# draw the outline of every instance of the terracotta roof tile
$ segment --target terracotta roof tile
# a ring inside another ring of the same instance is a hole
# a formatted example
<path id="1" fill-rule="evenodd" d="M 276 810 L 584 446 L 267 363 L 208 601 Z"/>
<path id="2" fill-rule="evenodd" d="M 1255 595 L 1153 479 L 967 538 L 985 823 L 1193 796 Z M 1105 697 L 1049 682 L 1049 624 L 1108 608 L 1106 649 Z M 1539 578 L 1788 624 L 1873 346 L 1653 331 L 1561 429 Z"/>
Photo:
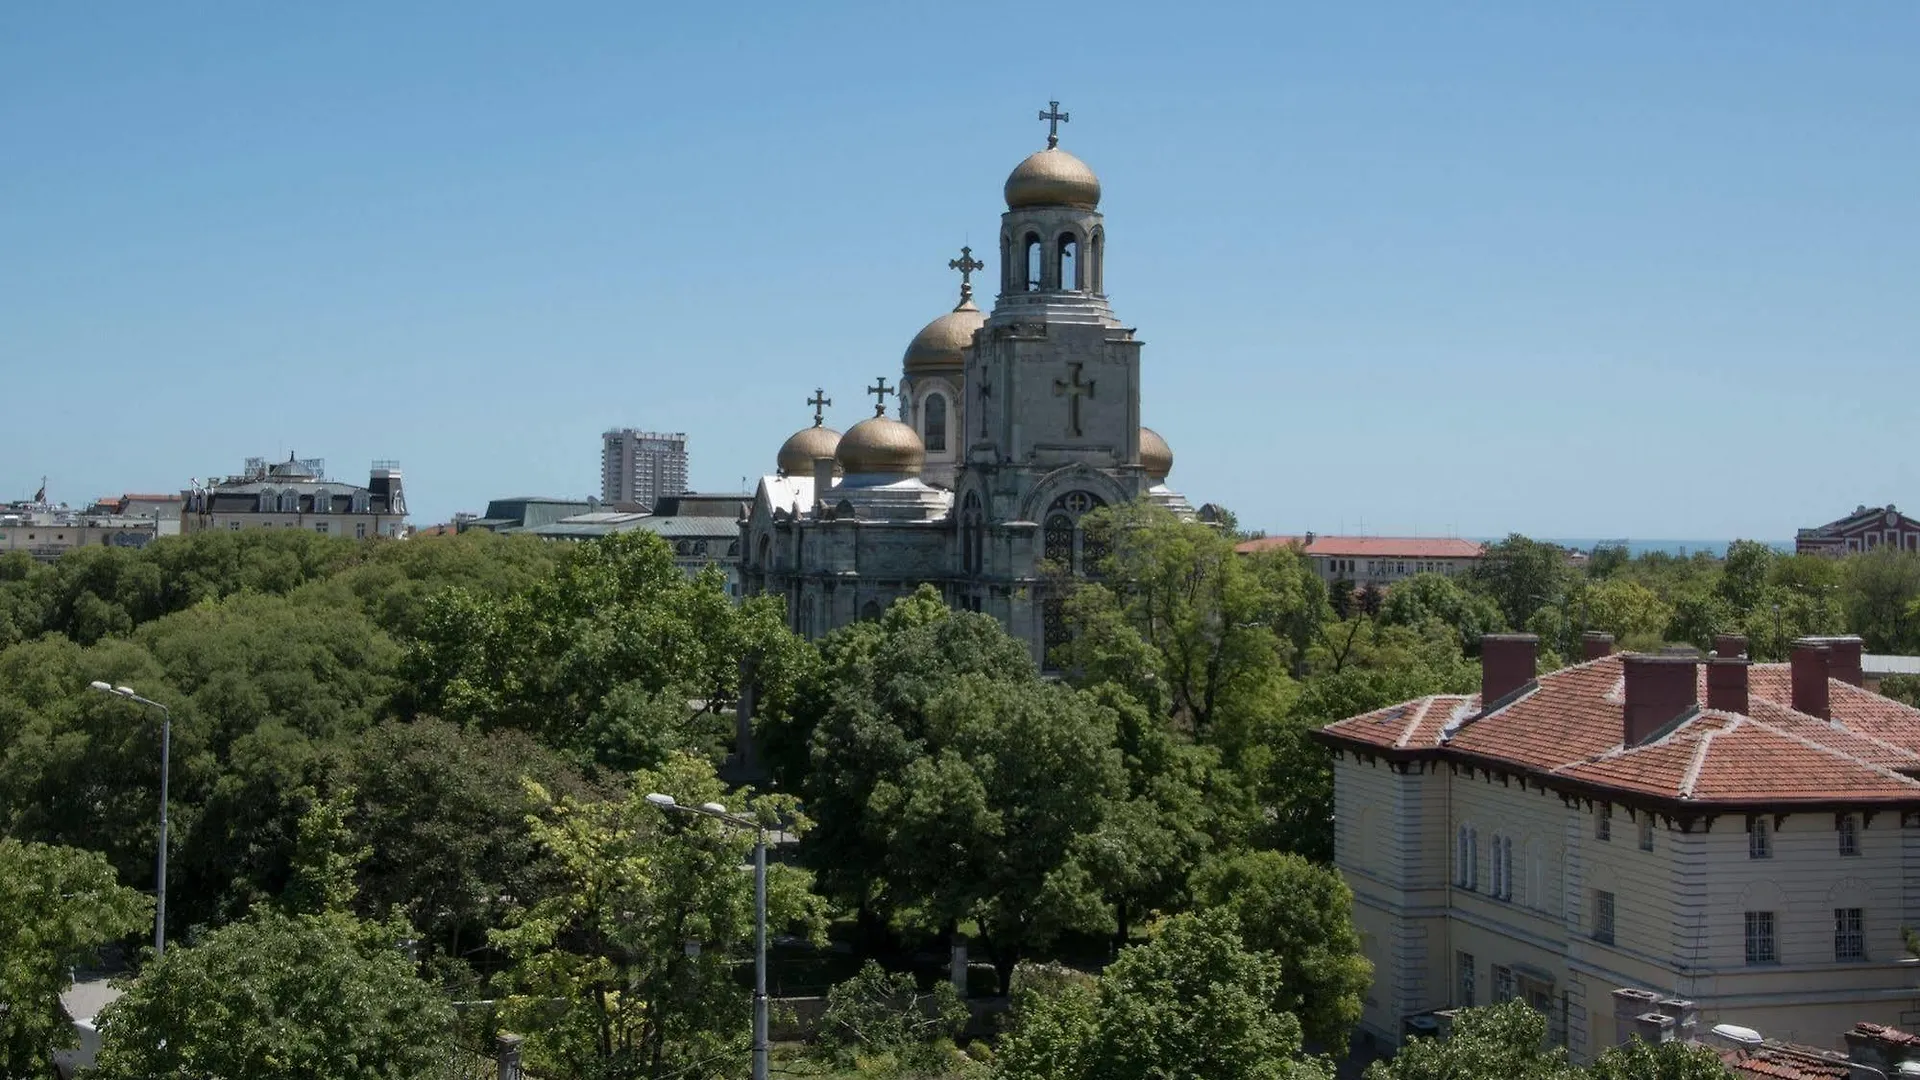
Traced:
<path id="1" fill-rule="evenodd" d="M 1478 542 L 1453 538 L 1425 538 L 1317 535 L 1309 539 L 1301 536 L 1271 536 L 1240 543 L 1235 549 L 1243 554 L 1296 544 L 1302 545 L 1308 555 L 1323 556 L 1421 559 L 1442 558 L 1480 558 L 1485 546 Z"/>
<path id="2" fill-rule="evenodd" d="M 1393 750 L 1421 750 L 1500 763 L 1540 775 L 1549 784 L 1556 778 L 1622 793 L 1693 803 L 1822 802 L 1920 802 L 1920 711 L 1835 680 L 1829 690 L 1833 722 L 1793 711 L 1787 665 L 1752 665 L 1746 715 L 1704 709 L 1657 739 L 1635 746 L 1622 746 L 1624 661 L 1615 655 L 1541 675 L 1536 688 L 1506 706 L 1482 717 L 1477 696 L 1448 695 L 1418 699 L 1331 724 L 1323 730 L 1335 739 Z"/>
<path id="3" fill-rule="evenodd" d="M 1805 1054 L 1770 1048 L 1756 1050 L 1726 1049 L 1719 1052 L 1722 1061 L 1742 1080 L 1846 1080 L 1851 1074 L 1846 1061 L 1828 1059 L 1809 1053 Z"/>

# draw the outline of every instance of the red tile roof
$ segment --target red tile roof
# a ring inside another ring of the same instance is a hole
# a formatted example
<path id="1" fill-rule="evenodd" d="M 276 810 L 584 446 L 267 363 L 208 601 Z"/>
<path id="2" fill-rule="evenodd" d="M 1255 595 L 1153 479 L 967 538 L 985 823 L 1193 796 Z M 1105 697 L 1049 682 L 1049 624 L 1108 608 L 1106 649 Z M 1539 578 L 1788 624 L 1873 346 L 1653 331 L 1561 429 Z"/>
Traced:
<path id="1" fill-rule="evenodd" d="M 1750 666 L 1748 709 L 1744 714 L 1702 709 L 1650 740 L 1634 746 L 1623 746 L 1624 666 L 1621 656 L 1612 656 L 1541 675 L 1534 690 L 1483 716 L 1479 696 L 1430 696 L 1339 721 L 1322 729 L 1322 738 L 1340 747 L 1397 754 L 1419 753 L 1531 774 L 1541 782 L 1680 805 L 1883 803 L 1920 804 L 1920 710 L 1830 679 L 1830 721 L 1792 710 L 1787 664 Z"/>
<path id="2" fill-rule="evenodd" d="M 1445 558 L 1466 559 L 1482 557 L 1484 546 L 1477 542 L 1459 539 L 1352 536 L 1314 536 L 1310 538 L 1301 536 L 1270 536 L 1240 543 L 1235 550 L 1244 554 L 1299 544 L 1309 556 L 1423 559 Z"/>
<path id="3" fill-rule="evenodd" d="M 1719 1052 L 1722 1061 L 1742 1080 L 1846 1080 L 1852 1073 L 1845 1060 L 1828 1058 L 1810 1053 L 1800 1053 L 1772 1048 L 1763 1048 L 1755 1050 L 1726 1049 Z"/>

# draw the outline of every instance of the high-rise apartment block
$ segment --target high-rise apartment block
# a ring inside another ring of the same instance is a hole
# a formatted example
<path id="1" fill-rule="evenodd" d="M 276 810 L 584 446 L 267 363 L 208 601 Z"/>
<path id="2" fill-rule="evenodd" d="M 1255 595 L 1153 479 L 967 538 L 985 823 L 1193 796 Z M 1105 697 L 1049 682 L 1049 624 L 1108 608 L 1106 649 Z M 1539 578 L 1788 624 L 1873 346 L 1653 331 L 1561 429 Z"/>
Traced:
<path id="1" fill-rule="evenodd" d="M 602 501 L 608 503 L 631 503 L 651 508 L 660 498 L 680 494 L 687 489 L 687 465 L 686 434 L 647 432 L 629 428 L 608 431 L 603 434 Z"/>

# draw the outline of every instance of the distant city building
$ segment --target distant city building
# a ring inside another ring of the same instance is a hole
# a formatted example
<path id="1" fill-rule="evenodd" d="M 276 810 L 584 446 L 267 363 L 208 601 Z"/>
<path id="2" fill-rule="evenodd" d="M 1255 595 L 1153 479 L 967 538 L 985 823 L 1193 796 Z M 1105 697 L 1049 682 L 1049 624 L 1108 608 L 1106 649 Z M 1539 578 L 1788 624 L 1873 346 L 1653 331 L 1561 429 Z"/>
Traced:
<path id="1" fill-rule="evenodd" d="M 600 500 L 591 498 L 579 499 L 533 496 L 522 496 L 491 500 L 484 514 L 477 517 L 465 514 L 456 515 L 454 524 L 460 533 L 475 529 L 493 532 L 507 532 L 547 525 L 572 516 L 600 511 Z"/>
<path id="2" fill-rule="evenodd" d="M 1839 557 L 1887 546 L 1910 551 L 1920 550 L 1920 521 L 1900 513 L 1893 504 L 1882 507 L 1859 506 L 1853 514 L 1820 527 L 1799 529 L 1796 539 L 1796 554 L 1814 554 Z"/>
<path id="3" fill-rule="evenodd" d="M 50 506 L 40 502 L 0 503 L 0 554 L 21 550 L 39 561 L 52 561 L 72 550 L 89 546 L 143 547 L 155 538 L 159 522 L 151 516 L 135 517 L 96 508 L 80 510 L 64 506 Z"/>
<path id="4" fill-rule="evenodd" d="M 87 513 L 151 519 L 156 523 L 157 534 L 161 536 L 179 535 L 182 530 L 183 511 L 186 504 L 184 497 L 178 494 L 142 494 L 128 493 L 115 497 L 111 496 L 100 498 Z"/>
<path id="5" fill-rule="evenodd" d="M 1308 533 L 1301 536 L 1272 536 L 1244 542 L 1235 549 L 1243 554 L 1289 546 L 1300 546 L 1316 574 L 1326 583 L 1344 579 L 1361 587 L 1368 585 L 1386 586 L 1424 572 L 1461 577 L 1477 564 L 1484 554 L 1484 544 L 1461 539 L 1348 536 L 1324 536 Z"/>
<path id="6" fill-rule="evenodd" d="M 686 494 L 664 497 L 656 504 L 657 514 L 596 508 L 539 524 L 502 528 L 497 531 L 561 540 L 591 539 L 624 532 L 650 532 L 662 537 L 673 551 L 675 564 L 691 578 L 709 565 L 719 565 L 726 574 L 726 593 L 733 598 L 740 593 L 740 562 L 739 523 L 743 507 L 752 497 L 744 493 L 716 494 Z"/>
<path id="7" fill-rule="evenodd" d="M 661 497 L 683 493 L 687 486 L 687 454 L 685 433 L 647 432 L 629 428 L 608 431 L 603 434 L 602 489 L 601 500 L 606 503 L 633 503 L 650 510 Z"/>
<path id="8" fill-rule="evenodd" d="M 269 466 L 262 458 L 249 458 L 241 474 L 189 487 L 181 496 L 184 503 L 183 531 L 298 528 L 326 535 L 362 539 L 370 537 L 399 537 L 405 534 L 406 509 L 401 473 L 396 461 L 375 461 L 366 487 L 326 478 L 322 459 L 289 459 Z"/>

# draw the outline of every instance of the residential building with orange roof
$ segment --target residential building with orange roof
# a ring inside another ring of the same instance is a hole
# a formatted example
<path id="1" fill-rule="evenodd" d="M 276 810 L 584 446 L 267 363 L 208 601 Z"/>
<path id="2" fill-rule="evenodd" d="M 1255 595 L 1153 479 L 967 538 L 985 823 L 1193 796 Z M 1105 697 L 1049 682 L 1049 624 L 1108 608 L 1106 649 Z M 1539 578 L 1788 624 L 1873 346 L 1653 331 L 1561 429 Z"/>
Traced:
<path id="1" fill-rule="evenodd" d="M 1272 536 L 1246 541 L 1235 547 L 1242 555 L 1284 547 L 1298 547 L 1324 583 L 1343 579 L 1361 588 L 1371 584 L 1382 588 L 1420 573 L 1436 573 L 1452 577 L 1465 575 L 1483 556 L 1484 544 L 1456 538 L 1422 538 L 1359 536 L 1330 536 L 1308 533 L 1297 536 Z"/>
<path id="2" fill-rule="evenodd" d="M 1857 1021 L 1911 1025 L 1920 1020 L 1920 972 L 1908 963 L 1901 927 L 1920 924 L 1920 711 L 1862 689 L 1859 638 L 1802 639 L 1786 664 L 1750 664 L 1742 637 L 1722 636 L 1704 660 L 1693 651 L 1615 656 L 1605 635 L 1590 636 L 1586 662 L 1536 675 L 1537 641 L 1529 634 L 1484 638 L 1481 693 L 1425 697 L 1333 723 L 1317 734 L 1335 753 L 1336 863 L 1355 894 L 1355 920 L 1376 975 L 1362 1021 L 1363 1034 L 1397 1045 L 1411 1017 L 1520 996 L 1548 1015 L 1553 1036 L 1585 1063 L 1613 1041 L 1612 987 L 1645 986 L 1697 1003 L 1702 1026 L 1732 1021 L 1793 1042 L 1836 1047 Z"/>

